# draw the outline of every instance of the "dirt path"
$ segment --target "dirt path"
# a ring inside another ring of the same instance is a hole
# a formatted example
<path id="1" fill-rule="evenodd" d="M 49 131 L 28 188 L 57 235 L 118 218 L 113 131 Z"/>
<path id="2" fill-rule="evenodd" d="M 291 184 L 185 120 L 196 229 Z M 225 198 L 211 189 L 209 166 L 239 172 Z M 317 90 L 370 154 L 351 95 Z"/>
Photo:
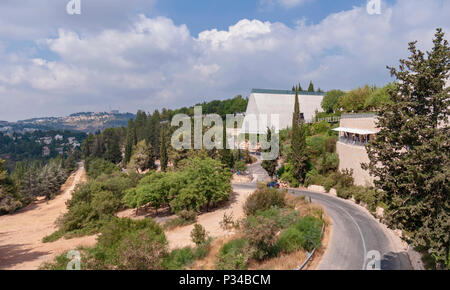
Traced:
<path id="1" fill-rule="evenodd" d="M 84 237 L 67 240 L 63 239 L 50 243 L 42 243 L 42 238 L 54 232 L 58 228 L 54 225 L 57 218 L 67 211 L 65 202 L 70 199 L 73 191 L 76 185 L 86 180 L 86 174 L 83 166 L 81 166 L 75 173 L 71 175 L 61 189 L 62 193 L 52 200 L 48 202 L 42 199 L 34 202 L 27 207 L 14 214 L 10 215 L 0 216 L 0 269 L 37 269 L 42 263 L 50 260 L 55 256 L 67 250 L 74 249 L 80 246 L 90 246 L 95 244 L 96 240 L 95 236 Z"/>
<path id="2" fill-rule="evenodd" d="M 244 184 L 233 184 L 234 195 L 229 205 L 223 208 L 218 209 L 213 212 L 206 213 L 199 216 L 197 222 L 203 226 L 211 237 L 225 236 L 235 234 L 231 232 L 224 231 L 220 226 L 220 221 L 222 221 L 225 212 L 228 216 L 231 212 L 235 220 L 244 217 L 243 206 L 247 198 L 254 190 L 252 187 Z M 195 245 L 191 242 L 190 233 L 195 225 L 188 225 L 190 226 L 180 227 L 166 232 L 166 236 L 169 243 L 169 247 L 172 249 Z"/>

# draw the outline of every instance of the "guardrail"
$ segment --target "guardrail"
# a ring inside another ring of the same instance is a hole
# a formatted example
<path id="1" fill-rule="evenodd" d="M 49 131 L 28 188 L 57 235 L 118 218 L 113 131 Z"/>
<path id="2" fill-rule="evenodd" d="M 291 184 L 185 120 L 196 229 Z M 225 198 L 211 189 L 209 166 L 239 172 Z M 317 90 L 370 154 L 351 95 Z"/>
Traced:
<path id="1" fill-rule="evenodd" d="M 316 250 L 316 248 L 314 248 L 311 253 L 307 252 L 307 256 L 306 260 L 297 268 L 293 270 L 302 270 L 310 260 L 313 256 Z M 324 220 L 322 228 L 321 235 L 320 239 L 322 240 L 323 235 L 325 227 L 325 222 Z"/>

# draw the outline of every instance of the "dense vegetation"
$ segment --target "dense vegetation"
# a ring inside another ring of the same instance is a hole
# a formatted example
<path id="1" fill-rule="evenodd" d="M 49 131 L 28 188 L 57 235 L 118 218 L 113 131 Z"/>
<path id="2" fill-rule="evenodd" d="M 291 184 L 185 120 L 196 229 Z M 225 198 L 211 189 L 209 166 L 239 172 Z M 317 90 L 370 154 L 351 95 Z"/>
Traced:
<path id="1" fill-rule="evenodd" d="M 381 108 L 378 113 L 378 123 L 381 130 L 367 148 L 370 162 L 367 167 L 375 178 L 375 185 L 384 192 L 380 197 L 387 205 L 387 221 L 391 226 L 404 230 L 407 240 L 430 255 L 440 268 L 450 268 L 450 204 L 449 200 L 450 184 L 450 149 L 449 138 L 450 88 L 445 86 L 449 78 L 450 64 L 450 48 L 442 30 L 438 29 L 433 42 L 434 46 L 430 52 L 424 53 L 416 48 L 416 42 L 410 43 L 409 48 L 411 54 L 407 60 L 400 60 L 399 69 L 390 68 L 392 74 L 397 80 L 398 85 L 389 91 L 392 101 Z"/>
<path id="2" fill-rule="evenodd" d="M 239 227 L 240 237 L 232 240 L 222 246 L 218 254 L 217 259 L 216 268 L 223 270 L 240 270 L 247 269 L 252 262 L 261 262 L 285 254 L 289 254 L 300 250 L 311 251 L 312 249 L 320 246 L 323 221 L 322 218 L 322 212 L 319 210 L 302 214 L 297 208 L 303 210 L 303 206 L 299 206 L 299 203 L 306 203 L 302 198 L 287 198 L 286 192 L 275 189 L 268 188 L 261 184 L 257 189 L 248 199 L 244 206 L 246 217 L 238 223 Z"/>
<path id="3" fill-rule="evenodd" d="M 29 204 L 40 196 L 44 196 L 48 200 L 52 198 L 59 193 L 61 185 L 65 182 L 68 177 L 76 168 L 77 157 L 73 154 L 69 154 L 68 158 L 59 157 L 52 159 L 45 163 L 39 161 L 27 162 L 20 162 L 16 164 L 16 168 L 9 177 L 8 172 L 2 166 L 4 161 L 0 159 L 0 214 L 12 213 L 17 210 Z"/>

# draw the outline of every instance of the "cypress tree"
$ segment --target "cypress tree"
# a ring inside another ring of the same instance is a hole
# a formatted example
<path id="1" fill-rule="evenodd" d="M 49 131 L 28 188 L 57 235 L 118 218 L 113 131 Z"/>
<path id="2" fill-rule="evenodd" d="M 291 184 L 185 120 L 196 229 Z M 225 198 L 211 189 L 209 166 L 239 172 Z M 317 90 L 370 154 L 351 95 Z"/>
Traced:
<path id="1" fill-rule="evenodd" d="M 301 117 L 299 104 L 298 93 L 296 90 L 295 100 L 295 104 L 293 117 L 292 132 L 292 138 L 291 142 L 292 148 L 292 154 L 293 176 L 302 184 L 306 175 L 307 169 L 306 139 L 306 134 L 305 125 Z"/>
<path id="2" fill-rule="evenodd" d="M 449 244 L 450 222 L 450 204 L 449 200 L 450 184 L 450 149 L 449 136 L 450 88 L 445 86 L 449 78 L 450 64 L 450 49 L 442 29 L 438 29 L 434 39 L 434 46 L 430 52 L 424 53 L 416 48 L 416 41 L 409 44 L 410 57 L 400 60 L 399 68 L 388 67 L 391 73 L 397 80 L 395 86 L 389 90 L 392 102 L 383 105 L 378 114 L 378 126 L 380 130 L 367 147 L 370 163 L 362 165 L 375 177 L 374 184 L 383 191 L 379 198 L 389 207 L 385 214 L 387 223 L 392 227 L 404 230 L 405 238 L 415 246 L 425 249 L 441 268 L 450 268 Z"/>
<path id="3" fill-rule="evenodd" d="M 136 137 L 135 136 L 135 130 L 134 123 L 132 119 L 131 118 L 128 122 L 127 134 L 125 150 L 124 164 L 122 165 L 126 166 L 130 161 L 132 155 L 132 151 L 133 147 L 135 144 Z"/>
<path id="4" fill-rule="evenodd" d="M 234 158 L 232 153 L 230 149 L 226 148 L 228 147 L 227 140 L 226 126 L 224 123 L 223 128 L 223 149 L 220 150 L 220 157 L 223 164 L 230 168 L 233 168 L 234 166 Z"/>
<path id="5" fill-rule="evenodd" d="M 312 82 L 311 80 L 308 88 L 308 92 L 315 92 L 313 83 Z"/>
<path id="6" fill-rule="evenodd" d="M 160 145 L 160 161 L 161 171 L 165 172 L 167 168 L 168 162 L 168 158 L 166 141 L 165 132 L 165 128 L 163 127 L 161 128 Z"/>

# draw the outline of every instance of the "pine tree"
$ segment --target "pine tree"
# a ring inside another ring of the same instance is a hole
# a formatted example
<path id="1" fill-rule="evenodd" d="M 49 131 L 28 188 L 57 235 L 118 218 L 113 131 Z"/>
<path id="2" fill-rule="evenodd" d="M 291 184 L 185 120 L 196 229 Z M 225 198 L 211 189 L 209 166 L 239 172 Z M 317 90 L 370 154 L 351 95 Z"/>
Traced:
<path id="1" fill-rule="evenodd" d="M 168 162 L 167 144 L 165 133 L 165 127 L 161 128 L 160 145 L 160 159 L 161 171 L 165 172 L 167 168 Z"/>
<path id="2" fill-rule="evenodd" d="M 234 158 L 232 153 L 230 149 L 227 148 L 228 146 L 227 134 L 226 129 L 226 125 L 224 125 L 223 128 L 223 149 L 220 150 L 220 157 L 223 164 L 230 168 L 233 168 L 234 166 Z"/>
<path id="3" fill-rule="evenodd" d="M 313 83 L 312 82 L 311 80 L 308 88 L 308 92 L 315 92 Z"/>
<path id="4" fill-rule="evenodd" d="M 378 126 L 381 130 L 367 147 L 370 163 L 363 165 L 375 178 L 375 186 L 382 190 L 381 200 L 387 205 L 386 219 L 390 226 L 404 230 L 406 237 L 413 245 L 427 250 L 441 267 L 450 268 L 449 244 L 450 222 L 450 204 L 449 200 L 450 184 L 450 157 L 449 128 L 450 88 L 444 86 L 449 79 L 450 63 L 450 49 L 441 29 L 438 29 L 434 41 L 434 46 L 430 52 L 424 53 L 416 48 L 416 42 L 410 42 L 409 47 L 410 55 L 407 60 L 401 59 L 399 69 L 389 67 L 391 74 L 397 79 L 395 87 L 389 90 L 392 102 L 382 106 L 378 114 Z"/>
<path id="5" fill-rule="evenodd" d="M 304 91 L 303 90 L 301 86 L 300 82 L 299 82 L 297 90 L 300 92 L 300 91 Z"/>
<path id="6" fill-rule="evenodd" d="M 276 159 L 268 160 L 264 160 L 261 165 L 267 172 L 270 177 L 274 177 L 276 172 L 276 169 L 278 162 L 277 163 L 278 158 L 274 158 Z M 272 138 L 277 138 L 277 135 L 272 135 L 272 129 L 271 131 L 268 127 L 267 134 L 267 142 L 271 143 L 272 139 Z M 270 152 L 271 149 L 266 149 L 266 152 Z M 280 142 L 276 139 L 275 140 L 274 142 Z"/>
<path id="7" fill-rule="evenodd" d="M 306 151 L 306 133 L 304 121 L 301 118 L 300 108 L 299 105 L 298 92 L 296 92 L 295 99 L 295 104 L 293 117 L 292 132 L 292 141 L 291 139 L 292 151 L 293 175 L 300 183 L 303 183 L 306 175 L 308 162 Z"/>
<path id="8" fill-rule="evenodd" d="M 132 155 L 132 151 L 133 147 L 135 144 L 136 137 L 135 136 L 135 132 L 134 123 L 132 119 L 131 118 L 128 122 L 127 133 L 126 143 L 125 147 L 124 166 L 130 162 L 130 159 Z"/>

